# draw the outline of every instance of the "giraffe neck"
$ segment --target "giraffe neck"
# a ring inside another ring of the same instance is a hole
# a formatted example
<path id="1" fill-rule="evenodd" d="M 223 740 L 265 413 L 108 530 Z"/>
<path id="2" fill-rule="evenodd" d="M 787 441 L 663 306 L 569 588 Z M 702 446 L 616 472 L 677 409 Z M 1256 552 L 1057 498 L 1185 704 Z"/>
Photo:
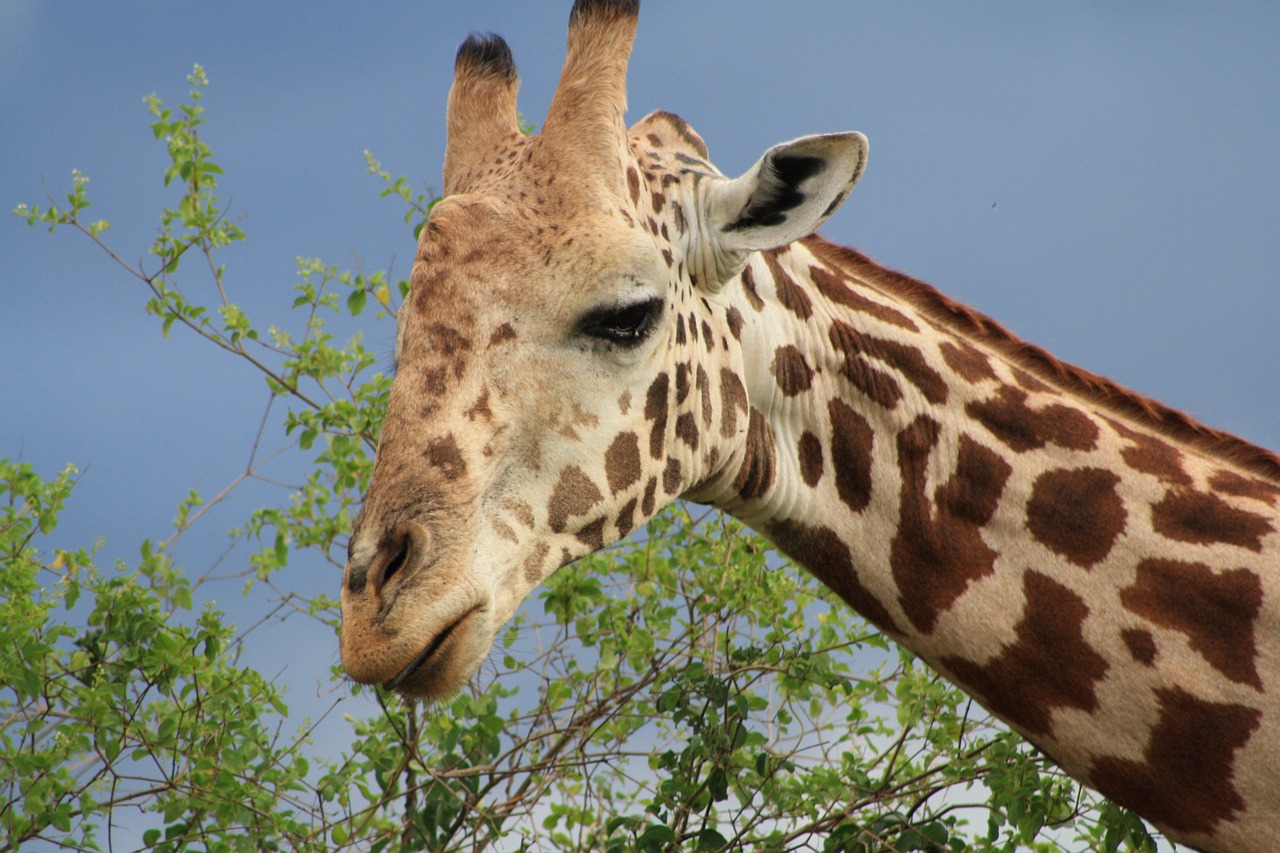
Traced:
<path id="1" fill-rule="evenodd" d="M 719 482 L 714 502 L 753 525 L 870 620 L 967 689 L 1076 776 L 1185 838 L 1280 841 L 1280 769 L 1266 765 L 1280 721 L 1280 523 L 1280 476 L 1276 458 L 1019 344 L 993 324 L 919 285 L 815 238 L 753 257 L 728 297 L 741 315 L 750 427 L 731 490 Z"/>

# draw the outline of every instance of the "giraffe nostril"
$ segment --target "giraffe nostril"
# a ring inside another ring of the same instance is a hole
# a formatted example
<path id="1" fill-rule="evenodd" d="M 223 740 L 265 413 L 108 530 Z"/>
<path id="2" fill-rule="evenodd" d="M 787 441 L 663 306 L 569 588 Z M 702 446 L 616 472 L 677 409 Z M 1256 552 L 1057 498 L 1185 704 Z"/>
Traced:
<path id="1" fill-rule="evenodd" d="M 410 571 L 425 560 L 427 549 L 427 532 L 422 525 L 414 523 L 404 523 L 387 533 L 379 543 L 368 578 L 374 594 L 380 594 L 396 576 L 405 571 Z"/>
<path id="2" fill-rule="evenodd" d="M 380 586 L 387 583 L 402 569 L 406 562 L 409 554 L 409 536 L 398 536 L 394 546 L 395 550 L 388 561 L 382 574 Z"/>

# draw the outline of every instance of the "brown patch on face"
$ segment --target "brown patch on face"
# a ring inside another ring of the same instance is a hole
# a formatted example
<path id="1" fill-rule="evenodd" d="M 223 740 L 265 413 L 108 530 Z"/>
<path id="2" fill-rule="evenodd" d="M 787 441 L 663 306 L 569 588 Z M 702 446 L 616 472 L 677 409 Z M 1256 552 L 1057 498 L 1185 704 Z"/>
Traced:
<path id="1" fill-rule="evenodd" d="M 1044 574 L 1029 570 L 1024 576 L 1023 589 L 1026 601 L 1022 616 L 1015 628 L 1016 639 L 988 663 L 980 665 L 964 658 L 946 657 L 941 662 L 963 685 L 974 690 L 991 710 L 1032 735 L 1048 734 L 1051 730 L 1053 710 L 1057 708 L 1073 708 L 1092 713 L 1098 706 L 1094 686 L 1107 672 L 1109 664 L 1084 640 L 1082 627 L 1089 610 L 1082 598 Z"/>
<path id="2" fill-rule="evenodd" d="M 870 365 L 862 358 L 857 333 L 847 324 L 837 321 L 829 328 L 829 337 L 834 348 L 844 355 L 844 363 L 841 368 L 841 374 L 856 388 L 874 402 L 888 409 L 894 409 L 903 396 L 901 389 L 895 379 Z"/>
<path id="3" fill-rule="evenodd" d="M 690 365 L 686 362 L 681 362 L 676 365 L 675 381 L 676 389 L 676 398 L 675 402 L 677 406 L 683 404 L 691 388 L 690 379 Z"/>
<path id="4" fill-rule="evenodd" d="M 637 482 L 641 475 L 641 459 L 638 439 L 634 432 L 627 431 L 616 436 L 606 452 L 606 476 L 612 494 L 617 494 Z"/>
<path id="5" fill-rule="evenodd" d="M 801 434 L 798 443 L 798 454 L 801 474 L 804 482 L 810 487 L 815 487 L 822 478 L 824 465 L 822 446 L 818 437 L 811 432 L 806 431 Z"/>
<path id="6" fill-rule="evenodd" d="M 543 576 L 543 568 L 550 548 L 543 542 L 536 542 L 533 553 L 526 558 L 522 566 L 524 577 L 529 584 L 534 585 L 540 582 Z"/>
<path id="7" fill-rule="evenodd" d="M 644 413 L 646 420 L 653 422 L 650 435 L 650 454 L 655 460 L 662 458 L 666 438 L 665 435 L 668 412 L 669 378 L 666 373 L 661 373 L 653 381 L 647 391 Z"/>
<path id="8" fill-rule="evenodd" d="M 699 440 L 699 431 L 694 416 L 691 412 L 683 412 L 677 418 L 675 429 L 676 436 L 692 449 L 697 449 Z"/>
<path id="9" fill-rule="evenodd" d="M 631 401 L 631 396 L 629 391 L 624 391 L 620 396 L 618 400 L 619 414 L 626 415 L 630 407 Z"/>
<path id="10" fill-rule="evenodd" d="M 548 503 L 548 525 L 553 532 L 560 533 L 565 532 L 568 519 L 573 516 L 583 515 L 602 500 L 604 496 L 586 474 L 579 467 L 570 465 L 563 469 Z"/>
<path id="11" fill-rule="evenodd" d="M 505 522 L 499 519 L 495 519 L 492 523 L 493 528 L 500 538 L 514 543 L 518 543 L 519 539 L 513 528 Z"/>
<path id="12" fill-rule="evenodd" d="M 1122 449 L 1122 457 L 1128 465 L 1139 471 L 1155 476 L 1167 484 L 1179 486 L 1191 486 L 1192 480 L 1182 466 L 1182 453 L 1175 447 L 1155 437 L 1131 429 L 1115 421 L 1109 420 L 1110 425 L 1133 446 Z"/>
<path id="13" fill-rule="evenodd" d="M 423 373 L 423 386 L 427 393 L 436 396 L 440 396 L 444 394 L 448 391 L 448 386 L 447 371 L 445 367 L 436 367 L 426 369 Z"/>
<path id="14" fill-rule="evenodd" d="M 453 435 L 449 434 L 441 438 L 433 440 L 428 446 L 424 454 L 429 464 L 438 469 L 446 480 L 452 482 L 465 474 L 467 467 Z"/>
<path id="15" fill-rule="evenodd" d="M 502 507 L 512 515 L 520 524 L 526 528 L 531 529 L 535 528 L 535 519 L 532 509 L 528 503 L 518 499 L 508 499 L 503 501 Z"/>
<path id="16" fill-rule="evenodd" d="M 780 264 L 777 250 L 761 252 L 768 269 L 775 282 L 775 292 L 780 303 L 802 320 L 808 319 L 812 312 L 812 303 L 805 291 Z"/>
<path id="17" fill-rule="evenodd" d="M 740 378 L 734 372 L 727 368 L 721 368 L 720 384 L 721 398 L 721 435 L 725 438 L 731 438 L 737 433 L 737 419 L 739 410 L 745 414 L 748 410 L 749 406 L 746 390 Z"/>
<path id="18" fill-rule="evenodd" d="M 855 292 L 849 285 L 852 279 L 840 273 L 818 266 L 809 266 L 810 277 L 819 290 L 829 301 L 849 307 L 856 311 L 912 332 L 918 332 L 919 328 L 908 316 L 893 308 L 865 297 Z"/>
<path id="19" fill-rule="evenodd" d="M 861 583 L 852 561 L 849 549 L 836 532 L 825 526 L 808 526 L 798 521 L 784 520 L 770 526 L 766 532 L 776 546 L 835 592 L 859 613 L 881 629 L 900 636 L 902 632 L 890 615 L 884 604 Z"/>
<path id="20" fill-rule="evenodd" d="M 655 190 L 651 192 L 651 206 L 655 213 L 660 213 L 665 205 L 666 199 L 664 195 L 660 192 Z"/>
<path id="21" fill-rule="evenodd" d="M 633 204 L 639 205 L 640 195 L 640 179 L 637 170 L 633 167 L 628 167 L 627 172 L 627 181 L 628 191 Z"/>
<path id="22" fill-rule="evenodd" d="M 852 512 L 862 512 L 870 502 L 872 489 L 871 472 L 874 434 L 872 428 L 864 417 L 841 400 L 833 400 L 827 405 L 832 431 L 831 446 L 832 464 L 835 474 L 837 492 L 840 499 Z M 819 464 L 821 459 L 819 447 Z"/>
<path id="23" fill-rule="evenodd" d="M 663 488 L 666 494 L 677 495 L 682 489 L 682 469 L 678 460 L 673 457 L 668 457 L 663 474 Z"/>
<path id="24" fill-rule="evenodd" d="M 796 346 L 788 344 L 777 348 L 771 369 L 780 390 L 787 396 L 795 396 L 811 388 L 813 373 L 804 356 Z"/>
<path id="25" fill-rule="evenodd" d="M 941 344 L 940 351 L 948 366 L 966 381 L 974 384 L 999 379 L 985 354 L 967 342 L 957 341 L 957 343 L 945 342 Z"/>
<path id="26" fill-rule="evenodd" d="M 1108 757 L 1096 760 L 1090 775 L 1090 784 L 1112 800 L 1175 832 L 1211 835 L 1218 824 L 1231 819 L 1246 806 L 1233 783 L 1234 754 L 1247 743 L 1260 724 L 1261 711 L 1243 705 L 1209 702 L 1176 687 L 1155 690 L 1160 707 L 1160 719 L 1152 730 L 1143 762 Z"/>
<path id="27" fill-rule="evenodd" d="M 517 334 L 511 324 L 503 322 L 491 335 L 488 344 L 489 349 L 504 342 L 517 339 Z"/>
<path id="28" fill-rule="evenodd" d="M 454 329 L 442 323 L 430 323 L 425 330 L 425 335 L 433 351 L 438 354 L 454 361 L 453 369 L 455 378 L 462 377 L 466 357 L 456 358 L 471 350 L 471 343 L 469 339 Z"/>
<path id="29" fill-rule="evenodd" d="M 676 322 L 675 341 L 678 346 L 683 346 L 687 341 L 687 336 L 685 328 L 685 324 L 683 315 L 677 313 Z"/>
<path id="30" fill-rule="evenodd" d="M 1245 477 L 1234 472 L 1219 469 L 1210 480 L 1210 486 L 1214 489 L 1233 496 L 1246 498 L 1275 506 L 1277 501 L 1280 497 L 1280 487 L 1255 479 Z"/>
<path id="31" fill-rule="evenodd" d="M 1177 541 L 1205 545 L 1221 543 L 1241 547 L 1257 552 L 1262 552 L 1262 538 L 1273 531 L 1270 521 L 1266 518 L 1231 506 L 1213 494 L 1181 489 L 1171 491 L 1158 503 L 1152 507 L 1152 524 L 1157 532 Z"/>
<path id="32" fill-rule="evenodd" d="M 734 488 L 745 499 L 749 500 L 762 497 L 773 485 L 776 475 L 776 441 L 772 428 L 758 410 L 752 406 L 746 440 L 744 461 L 734 481 Z"/>
<path id="33" fill-rule="evenodd" d="M 970 583 L 994 572 L 995 552 L 982 540 L 981 529 L 992 519 L 1012 469 L 1003 459 L 966 436 L 960 438 L 955 472 L 947 483 L 938 488 L 932 502 L 926 493 L 929 461 L 942 431 L 937 421 L 922 415 L 896 437 L 898 462 L 902 478 L 900 524 L 891 546 L 891 566 L 902 606 L 914 625 L 925 634 L 932 631 L 938 617 L 962 595 Z"/>
<path id="34" fill-rule="evenodd" d="M 758 312 L 764 310 L 764 302 L 758 293 L 751 266 L 749 265 L 745 267 L 740 275 L 740 279 L 743 285 L 743 291 L 753 309 Z"/>
<path id="35" fill-rule="evenodd" d="M 1260 579 L 1245 568 L 1214 573 L 1206 564 L 1148 559 L 1138 564 L 1135 584 L 1121 591 L 1120 600 L 1127 609 L 1157 625 L 1179 631 L 1188 637 L 1189 646 L 1229 680 L 1263 689 L 1257 669 L 1254 624 L 1261 607 L 1262 593 Z"/>
<path id="36" fill-rule="evenodd" d="M 1104 559 L 1125 527 L 1127 516 L 1123 503 L 1116 490 L 1120 480 L 1114 473 L 1096 468 L 1060 469 L 1041 474 L 1034 483 L 1027 509 L 1027 527 L 1034 537 L 1052 551 L 1078 566 L 1088 569 Z"/>
<path id="37" fill-rule="evenodd" d="M 465 413 L 469 420 L 473 421 L 480 416 L 487 419 L 492 419 L 492 412 L 489 407 L 488 403 L 489 399 L 489 393 L 488 388 L 484 388 L 473 404 Z"/>
<path id="38" fill-rule="evenodd" d="M 1027 393 L 1012 386 L 1003 386 L 995 396 L 986 400 L 971 402 L 964 407 L 967 414 L 983 424 L 991 434 L 1014 451 L 1021 452 L 1041 448 L 1050 442 L 1067 450 L 1093 450 L 1099 437 L 1099 429 L 1089 417 L 1079 410 L 1061 405 L 1050 405 L 1036 411 L 1027 405 Z"/>
<path id="39" fill-rule="evenodd" d="M 1153 665 L 1157 654 L 1157 648 L 1152 634 L 1148 631 L 1140 629 L 1126 629 L 1121 632 L 1121 636 L 1135 661 L 1149 667 Z"/>

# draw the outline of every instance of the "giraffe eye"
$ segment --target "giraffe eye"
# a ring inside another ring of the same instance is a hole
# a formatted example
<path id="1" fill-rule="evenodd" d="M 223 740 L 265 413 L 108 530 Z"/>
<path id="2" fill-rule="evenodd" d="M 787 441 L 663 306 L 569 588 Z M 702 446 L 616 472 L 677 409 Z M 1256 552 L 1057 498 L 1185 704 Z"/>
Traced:
<path id="1" fill-rule="evenodd" d="M 578 327 L 582 334 L 624 347 L 636 346 L 645 339 L 654 326 L 661 313 L 663 302 L 662 298 L 654 297 L 645 301 L 595 310 L 584 317 Z"/>

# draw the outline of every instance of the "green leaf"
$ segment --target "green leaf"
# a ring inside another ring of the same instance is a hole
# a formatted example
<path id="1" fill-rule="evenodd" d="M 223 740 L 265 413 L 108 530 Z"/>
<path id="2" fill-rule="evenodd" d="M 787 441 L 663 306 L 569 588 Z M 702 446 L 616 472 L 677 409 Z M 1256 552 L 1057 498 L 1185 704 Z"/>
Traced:
<path id="1" fill-rule="evenodd" d="M 713 769 L 708 778 L 708 789 L 714 802 L 720 802 L 728 799 L 728 779 L 727 775 L 723 769 L 718 767 Z"/>
<path id="2" fill-rule="evenodd" d="M 728 840 L 720 833 L 714 829 L 707 828 L 700 831 L 696 837 L 698 851 L 713 851 L 720 850 L 728 846 Z"/>
<path id="3" fill-rule="evenodd" d="M 346 304 L 348 309 L 352 316 L 359 316 L 364 309 L 367 299 L 368 294 L 367 290 L 361 289 L 355 289 L 348 296 Z"/>

